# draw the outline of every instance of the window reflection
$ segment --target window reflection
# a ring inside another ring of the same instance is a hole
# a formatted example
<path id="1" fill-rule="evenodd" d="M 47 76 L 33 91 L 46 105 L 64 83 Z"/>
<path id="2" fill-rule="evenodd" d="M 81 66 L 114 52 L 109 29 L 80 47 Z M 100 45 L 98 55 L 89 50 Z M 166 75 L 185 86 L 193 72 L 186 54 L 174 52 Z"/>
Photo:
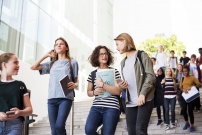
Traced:
<path id="1" fill-rule="evenodd" d="M 43 11 L 41 9 L 39 12 L 39 19 L 38 34 L 37 52 L 37 59 L 43 55 L 49 50 L 51 49 L 49 48 L 53 48 L 53 46 L 54 42 L 51 42 L 51 33 L 54 31 L 51 31 L 51 17 Z"/>
<path id="2" fill-rule="evenodd" d="M 11 52 L 17 54 L 18 43 L 19 39 L 19 32 L 14 29 L 8 25 L 2 22 L 0 22 L 0 50 L 7 52 Z"/>
<path id="3" fill-rule="evenodd" d="M 23 7 L 22 25 L 21 30 L 20 45 L 19 57 L 24 61 L 29 63 L 33 63 L 35 59 L 36 51 L 37 36 L 38 24 L 38 15 L 39 9 L 36 5 L 29 1 L 25 1 Z"/>

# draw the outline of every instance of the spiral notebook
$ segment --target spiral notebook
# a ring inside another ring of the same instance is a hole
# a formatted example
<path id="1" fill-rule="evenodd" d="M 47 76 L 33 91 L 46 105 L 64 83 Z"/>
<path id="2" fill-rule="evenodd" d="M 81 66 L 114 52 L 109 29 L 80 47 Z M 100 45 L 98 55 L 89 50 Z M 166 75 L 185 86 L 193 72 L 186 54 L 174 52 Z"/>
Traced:
<path id="1" fill-rule="evenodd" d="M 59 81 L 61 82 L 59 82 L 64 96 L 65 97 L 75 89 L 70 89 L 70 91 L 67 87 L 67 84 L 72 81 L 70 80 L 68 75 L 66 75 Z"/>

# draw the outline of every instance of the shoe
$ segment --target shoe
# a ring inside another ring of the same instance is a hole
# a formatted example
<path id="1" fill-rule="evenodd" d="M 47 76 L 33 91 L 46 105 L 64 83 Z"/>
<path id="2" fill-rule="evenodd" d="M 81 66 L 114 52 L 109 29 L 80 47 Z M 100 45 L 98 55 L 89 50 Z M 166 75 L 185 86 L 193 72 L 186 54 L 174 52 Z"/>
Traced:
<path id="1" fill-rule="evenodd" d="M 174 124 L 173 122 L 171 125 L 171 128 L 175 128 L 176 126 L 175 122 Z"/>
<path id="2" fill-rule="evenodd" d="M 159 118 L 157 125 L 157 126 L 161 124 L 163 121 L 160 119 Z"/>
<path id="3" fill-rule="evenodd" d="M 196 112 L 200 113 L 200 110 L 198 109 L 197 108 Z"/>
<path id="4" fill-rule="evenodd" d="M 186 130 L 189 126 L 190 128 L 190 124 L 188 123 L 186 123 L 183 128 L 183 130 Z"/>
<path id="5" fill-rule="evenodd" d="M 170 128 L 168 124 L 166 124 L 165 130 L 169 130 Z"/>
<path id="6" fill-rule="evenodd" d="M 194 132 L 195 130 L 195 128 L 194 127 L 190 127 L 190 132 Z"/>

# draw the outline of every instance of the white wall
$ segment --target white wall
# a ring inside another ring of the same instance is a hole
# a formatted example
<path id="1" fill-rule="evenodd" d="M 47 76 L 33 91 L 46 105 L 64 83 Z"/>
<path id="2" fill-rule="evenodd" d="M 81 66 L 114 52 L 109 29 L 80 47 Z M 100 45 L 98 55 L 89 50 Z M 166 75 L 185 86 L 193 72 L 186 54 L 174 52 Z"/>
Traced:
<path id="1" fill-rule="evenodd" d="M 20 69 L 18 75 L 14 77 L 15 79 L 23 81 L 26 85 L 28 87 L 26 88 L 31 90 L 31 101 L 33 109 L 33 113 L 38 115 L 38 118 L 36 119 L 41 119 L 42 117 L 47 116 L 47 96 L 49 75 L 40 75 L 38 71 L 34 71 L 30 69 L 30 65 L 25 63 L 21 61 L 20 62 Z"/>

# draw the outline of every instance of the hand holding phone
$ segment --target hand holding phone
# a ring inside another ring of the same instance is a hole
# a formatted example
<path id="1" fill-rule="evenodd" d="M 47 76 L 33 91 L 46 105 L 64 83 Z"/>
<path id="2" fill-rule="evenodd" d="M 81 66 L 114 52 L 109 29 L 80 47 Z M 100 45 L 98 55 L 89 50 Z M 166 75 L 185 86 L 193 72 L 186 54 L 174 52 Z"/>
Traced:
<path id="1" fill-rule="evenodd" d="M 121 83 L 123 80 L 120 78 L 118 78 L 117 81 L 117 83 Z"/>
<path id="2" fill-rule="evenodd" d="M 10 115 L 15 114 L 15 111 L 8 111 L 7 110 L 6 115 Z"/>

